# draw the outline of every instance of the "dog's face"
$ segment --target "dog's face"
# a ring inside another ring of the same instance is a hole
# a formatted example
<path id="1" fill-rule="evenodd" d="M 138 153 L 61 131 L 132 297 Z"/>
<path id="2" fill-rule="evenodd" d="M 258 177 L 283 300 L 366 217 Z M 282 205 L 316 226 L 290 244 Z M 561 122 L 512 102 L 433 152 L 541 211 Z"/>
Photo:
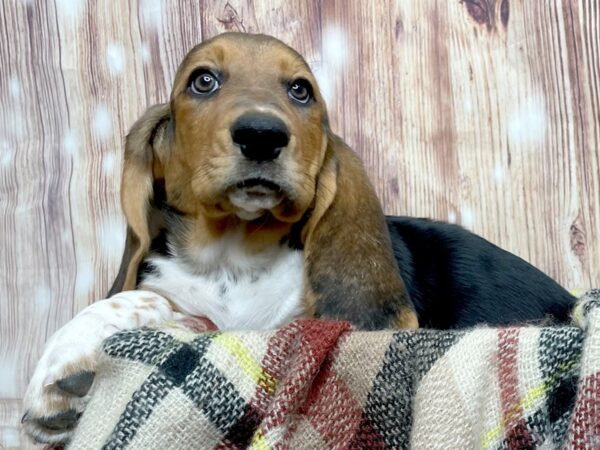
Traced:
<path id="1" fill-rule="evenodd" d="M 243 35 L 231 33 L 219 36 L 196 47 L 187 55 L 178 70 L 171 95 L 172 144 L 163 164 L 168 198 L 172 205 L 185 212 L 200 212 L 214 219 L 233 214 L 244 220 L 253 220 L 269 212 L 280 222 L 296 222 L 314 199 L 316 182 L 326 148 L 326 109 L 314 77 L 305 61 L 293 50 L 274 38 L 258 35 Z"/>

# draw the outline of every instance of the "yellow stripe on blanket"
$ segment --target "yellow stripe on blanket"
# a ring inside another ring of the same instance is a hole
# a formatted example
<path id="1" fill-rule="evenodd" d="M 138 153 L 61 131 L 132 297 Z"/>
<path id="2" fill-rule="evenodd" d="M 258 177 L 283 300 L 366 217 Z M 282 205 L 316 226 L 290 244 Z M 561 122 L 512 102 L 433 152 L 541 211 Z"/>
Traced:
<path id="1" fill-rule="evenodd" d="M 230 353 L 235 359 L 244 372 L 259 385 L 270 395 L 275 392 L 277 385 L 277 380 L 264 370 L 260 364 L 252 355 L 250 351 L 239 338 L 232 334 L 224 333 L 216 337 L 213 342 L 217 343 Z"/>
<path id="2" fill-rule="evenodd" d="M 514 405 L 506 416 L 502 418 L 501 422 L 485 434 L 481 442 L 481 448 L 489 448 L 493 441 L 503 435 L 506 424 L 516 417 L 517 412 L 521 410 L 526 410 L 532 406 L 534 402 L 543 396 L 547 391 L 555 386 L 565 374 L 571 371 L 579 362 L 579 360 L 572 360 L 561 365 L 556 372 L 541 383 L 533 387 L 529 390 L 521 401 Z"/>
<path id="3" fill-rule="evenodd" d="M 267 442 L 263 431 L 259 429 L 260 430 L 257 430 L 253 437 L 251 444 L 251 448 L 253 449 L 260 450 L 267 450 L 271 449 Z"/>

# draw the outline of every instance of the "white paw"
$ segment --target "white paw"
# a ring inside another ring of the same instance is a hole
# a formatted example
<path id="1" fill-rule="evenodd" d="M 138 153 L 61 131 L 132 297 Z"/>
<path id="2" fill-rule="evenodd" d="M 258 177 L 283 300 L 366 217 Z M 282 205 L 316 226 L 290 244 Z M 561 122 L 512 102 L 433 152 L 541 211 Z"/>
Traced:
<path id="1" fill-rule="evenodd" d="M 103 340 L 117 331 L 115 327 L 110 325 L 92 312 L 85 311 L 55 333 L 46 345 L 43 355 L 36 368 L 25 395 L 24 402 L 25 414 L 22 421 L 25 430 L 36 442 L 51 443 L 67 443 L 88 400 L 88 392 L 92 384 L 96 365 L 96 355 Z"/>
<path id="2" fill-rule="evenodd" d="M 68 442 L 89 398 L 88 393 L 92 385 L 97 363 L 97 355 L 103 340 L 121 330 L 131 329 L 164 321 L 182 319 L 183 315 L 172 310 L 168 301 L 156 293 L 139 290 L 121 292 L 106 300 L 102 300 L 90 305 L 51 337 L 35 370 L 25 395 L 23 423 L 24 430 L 37 442 L 55 444 Z"/>

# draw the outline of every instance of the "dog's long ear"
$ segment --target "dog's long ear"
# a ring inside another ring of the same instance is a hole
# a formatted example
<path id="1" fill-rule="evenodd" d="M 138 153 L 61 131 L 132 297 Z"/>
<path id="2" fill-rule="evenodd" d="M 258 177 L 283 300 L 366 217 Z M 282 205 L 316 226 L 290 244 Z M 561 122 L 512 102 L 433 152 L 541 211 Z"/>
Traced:
<path id="1" fill-rule="evenodd" d="M 368 179 L 360 159 L 336 136 L 329 132 L 326 154 L 319 178 L 313 211 L 303 230 L 303 238 L 306 263 L 306 296 L 312 313 L 317 317 L 347 320 L 362 329 L 407 328 L 418 328 L 418 321 L 394 257 L 384 215 L 375 192 Z"/>
<path id="2" fill-rule="evenodd" d="M 169 104 L 160 104 L 149 108 L 133 126 L 128 135 L 126 141 L 121 186 L 121 204 L 127 223 L 127 230 L 125 247 L 119 271 L 112 287 L 109 292 L 109 296 L 122 291 L 134 289 L 136 285 L 138 267 L 149 248 L 154 234 L 158 231 L 155 223 L 156 215 L 151 210 L 152 203 L 155 199 L 154 182 L 163 178 L 163 169 L 161 158 L 167 150 L 169 138 L 166 136 L 170 118 Z"/>

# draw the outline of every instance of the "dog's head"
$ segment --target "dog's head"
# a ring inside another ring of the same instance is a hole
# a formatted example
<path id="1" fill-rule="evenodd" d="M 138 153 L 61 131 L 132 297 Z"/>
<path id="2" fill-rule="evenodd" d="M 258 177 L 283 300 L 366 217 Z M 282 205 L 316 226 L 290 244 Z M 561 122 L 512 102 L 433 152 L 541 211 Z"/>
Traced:
<path id="1" fill-rule="evenodd" d="M 286 227 L 300 223 L 301 245 L 307 244 L 313 235 L 315 244 L 305 249 L 306 256 L 320 275 L 340 262 L 329 259 L 332 254 L 342 254 L 351 273 L 356 264 L 361 271 L 382 265 L 359 262 L 371 251 L 376 260 L 383 254 L 392 272 L 397 272 L 379 203 L 359 161 L 329 129 L 326 107 L 314 77 L 306 62 L 298 53 L 277 39 L 262 35 L 227 33 L 200 44 L 189 52 L 177 71 L 169 103 L 152 107 L 136 122 L 127 138 L 122 185 L 122 202 L 128 225 L 127 245 L 120 273 L 112 292 L 134 288 L 138 265 L 144 256 L 156 231 L 152 229 L 152 204 L 161 201 L 184 215 L 218 223 L 263 221 L 265 217 Z M 336 242 L 327 232 L 337 232 L 340 225 L 350 232 L 337 237 L 348 242 Z M 362 245 L 356 233 L 368 236 L 369 246 Z M 335 247 L 346 246 L 342 252 L 328 251 Z M 355 258 L 356 251 L 364 254 Z M 390 275 L 382 272 L 382 278 Z"/>
<path id="2" fill-rule="evenodd" d="M 326 148 L 326 110 L 313 74 L 301 56 L 281 42 L 268 36 L 231 33 L 218 36 L 196 47 L 186 56 L 176 75 L 170 102 L 171 152 L 163 157 L 167 195 L 173 205 L 185 212 L 199 211 L 214 218 L 234 214 L 245 220 L 254 220 L 269 211 L 277 220 L 296 223 L 313 201 L 317 175 L 320 169 Z"/>

